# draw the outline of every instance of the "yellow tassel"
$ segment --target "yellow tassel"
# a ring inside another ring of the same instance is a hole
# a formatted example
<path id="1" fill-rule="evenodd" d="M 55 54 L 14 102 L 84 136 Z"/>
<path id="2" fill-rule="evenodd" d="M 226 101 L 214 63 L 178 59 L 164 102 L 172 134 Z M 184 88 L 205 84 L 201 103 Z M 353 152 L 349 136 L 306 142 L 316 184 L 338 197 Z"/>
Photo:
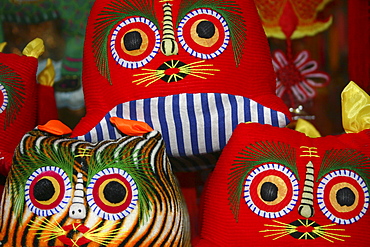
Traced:
<path id="1" fill-rule="evenodd" d="M 314 125 L 310 123 L 310 122 L 300 118 L 297 121 L 296 125 L 295 130 L 305 134 L 307 136 L 313 138 L 321 137 L 321 135 L 318 130 L 314 127 Z"/>
<path id="2" fill-rule="evenodd" d="M 351 81 L 344 89 L 341 94 L 342 102 L 342 121 L 343 127 L 346 133 L 357 133 L 363 130 L 370 128 L 370 97 L 363 89 L 358 86 L 355 82 Z"/>
<path id="3" fill-rule="evenodd" d="M 43 40 L 39 38 L 36 38 L 27 44 L 22 53 L 22 54 L 27 56 L 29 57 L 33 57 L 38 58 L 44 53 L 45 49 Z"/>
<path id="4" fill-rule="evenodd" d="M 2 52 L 7 43 L 6 42 L 2 42 L 1 44 L 0 42 L 0 52 Z"/>
<path id="5" fill-rule="evenodd" d="M 45 68 L 41 71 L 37 78 L 39 84 L 52 87 L 54 84 L 55 72 L 53 64 L 51 60 L 52 59 L 47 59 L 47 63 Z"/>

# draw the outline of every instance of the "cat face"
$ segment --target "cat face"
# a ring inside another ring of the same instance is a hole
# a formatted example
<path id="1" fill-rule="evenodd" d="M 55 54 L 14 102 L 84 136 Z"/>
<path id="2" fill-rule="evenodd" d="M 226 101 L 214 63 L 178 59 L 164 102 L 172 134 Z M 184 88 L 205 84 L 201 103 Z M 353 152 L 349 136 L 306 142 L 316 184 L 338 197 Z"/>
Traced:
<path id="1" fill-rule="evenodd" d="M 189 246 L 189 224 L 186 208 L 164 151 L 163 139 L 157 131 L 150 132 L 141 137 L 127 136 L 114 141 L 105 141 L 93 144 L 88 142 L 47 135 L 43 132 L 36 130 L 25 135 L 17 149 L 5 188 L 1 205 L 0 242 L 4 246 L 132 246 L 136 243 L 175 246 Z"/>
<path id="2" fill-rule="evenodd" d="M 368 214 L 369 196 L 368 188 L 369 184 L 370 152 L 368 145 L 370 135 L 368 130 L 355 134 L 347 134 L 317 138 L 310 138 L 301 133 L 288 129 L 280 129 L 269 126 L 250 123 L 239 125 L 222 154 L 213 174 L 212 174 L 205 193 L 204 226 L 202 230 L 202 239 L 216 243 L 228 243 L 221 246 L 276 245 L 288 244 L 294 246 L 326 245 L 341 246 L 355 245 L 367 246 L 367 238 L 363 230 L 370 222 Z M 212 230 L 211 225 L 225 226 L 216 232 Z"/>

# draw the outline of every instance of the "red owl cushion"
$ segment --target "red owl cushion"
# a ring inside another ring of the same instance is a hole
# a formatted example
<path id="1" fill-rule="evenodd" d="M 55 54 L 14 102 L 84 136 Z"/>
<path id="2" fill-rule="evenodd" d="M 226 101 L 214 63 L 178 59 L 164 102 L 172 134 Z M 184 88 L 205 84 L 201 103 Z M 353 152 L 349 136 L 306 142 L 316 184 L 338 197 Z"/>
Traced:
<path id="1" fill-rule="evenodd" d="M 190 246 L 190 237 L 189 222 L 186 207 L 166 155 L 163 139 L 158 131 L 151 131 L 140 136 L 127 136 L 114 140 L 92 143 L 49 134 L 43 130 L 61 134 L 68 133 L 68 129 L 58 123 L 50 125 L 41 126 L 36 130 L 27 133 L 16 149 L 11 170 L 10 170 L 0 208 L 0 245 L 9 247 L 22 246 L 159 246 Z"/>
<path id="2" fill-rule="evenodd" d="M 369 208 L 370 164 L 370 130 L 365 130 L 359 133 L 313 138 L 308 137 L 304 134 L 287 128 L 280 128 L 254 123 L 238 125 L 224 150 L 208 182 L 204 198 L 203 222 L 200 240 L 196 246 L 353 246 L 369 246 L 367 229 L 370 225 Z"/>
<path id="3" fill-rule="evenodd" d="M 44 124 L 48 119 L 57 118 L 57 113 L 53 87 L 48 85 L 37 84 L 36 79 L 36 74 L 38 63 L 37 57 L 42 54 L 44 50 L 43 40 L 37 39 L 28 44 L 22 53 L 27 55 L 20 56 L 15 54 L 7 54 L 0 52 L 0 141 L 0 173 L 5 176 L 9 170 L 14 150 L 24 134 L 28 131 L 32 130 L 37 124 Z"/>
<path id="4" fill-rule="evenodd" d="M 83 81 L 86 109 L 86 115 L 73 131 L 72 136 L 82 140 L 95 141 L 118 138 L 119 134 L 109 122 L 110 117 L 116 116 L 127 119 L 143 121 L 161 132 L 165 141 L 168 155 L 180 170 L 192 170 L 215 164 L 215 156 L 197 157 L 206 154 L 212 154 L 219 151 L 224 147 L 237 123 L 251 121 L 282 127 L 287 124 L 289 115 L 288 109 L 275 94 L 275 75 L 272 66 L 268 44 L 253 0 L 212 1 L 204 0 L 175 0 L 171 1 L 149 0 L 136 1 L 104 0 L 96 0 L 88 21 L 84 48 Z"/>

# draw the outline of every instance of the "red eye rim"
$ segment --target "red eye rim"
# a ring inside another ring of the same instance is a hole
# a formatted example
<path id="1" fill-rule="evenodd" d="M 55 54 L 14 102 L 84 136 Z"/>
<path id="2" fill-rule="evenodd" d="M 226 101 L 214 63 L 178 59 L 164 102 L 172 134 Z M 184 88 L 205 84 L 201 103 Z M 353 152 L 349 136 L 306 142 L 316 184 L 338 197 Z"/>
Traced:
<path id="1" fill-rule="evenodd" d="M 36 214 L 40 216 L 49 216 L 58 213 L 65 208 L 68 203 L 71 196 L 72 191 L 71 184 L 69 178 L 65 172 L 61 168 L 50 166 L 42 167 L 33 172 L 27 181 L 25 187 L 25 201 L 29 209 Z M 58 185 L 59 190 L 55 192 L 59 193 L 52 203 L 40 203 L 33 195 L 34 187 L 38 181 L 44 178 L 50 178 L 55 181 Z"/>
<path id="2" fill-rule="evenodd" d="M 318 187 L 317 193 L 318 203 L 321 210 L 325 216 L 333 222 L 340 224 L 349 224 L 353 223 L 357 221 L 364 216 L 368 208 L 369 204 L 369 195 L 367 186 L 363 179 L 357 174 L 349 170 L 337 170 L 328 174 L 322 178 Z M 330 194 L 335 189 L 335 185 L 340 183 L 345 183 L 351 186 L 351 188 L 355 188 L 358 196 L 357 205 L 351 211 L 347 212 L 341 212 L 337 210 L 330 199 Z"/>
<path id="3" fill-rule="evenodd" d="M 287 214 L 292 211 L 295 205 L 297 204 L 299 188 L 297 180 L 294 174 L 289 169 L 284 166 L 277 164 L 264 164 L 264 165 L 257 167 L 250 172 L 246 179 L 244 187 L 244 198 L 249 208 L 255 213 L 260 216 L 267 218 L 276 218 L 281 217 Z M 286 184 L 287 193 L 283 199 L 278 203 L 274 205 L 269 205 L 266 203 L 258 196 L 259 194 L 257 190 L 258 186 L 265 176 L 275 176 L 280 178 Z"/>
<path id="4" fill-rule="evenodd" d="M 116 220 L 121 219 L 129 215 L 131 211 L 135 208 L 138 200 L 138 192 L 136 184 L 132 177 L 125 171 L 121 169 L 115 168 L 109 168 L 101 171 L 93 176 L 87 189 L 87 201 L 91 209 L 100 217 L 109 220 Z M 101 191 L 100 186 L 107 180 L 117 181 L 117 180 L 121 181 L 126 189 L 127 195 L 124 202 L 117 205 L 119 206 L 113 206 L 107 205 L 101 197 L 100 193 Z"/>
<path id="5" fill-rule="evenodd" d="M 110 44 L 110 48 L 113 59 L 120 65 L 127 68 L 137 68 L 142 67 L 146 64 L 150 62 L 158 52 L 160 45 L 160 36 L 159 32 L 157 28 L 152 22 L 147 19 L 143 17 L 133 17 L 125 20 L 115 27 L 111 35 Z M 129 54 L 125 52 L 121 45 L 122 39 L 126 33 L 131 30 L 141 30 L 141 33 L 145 33 L 147 39 L 146 42 L 147 46 L 145 50 L 140 55 L 134 56 Z"/>
<path id="6" fill-rule="evenodd" d="M 220 55 L 225 50 L 229 43 L 230 39 L 230 32 L 227 23 L 223 17 L 218 13 L 212 10 L 208 9 L 197 9 L 188 13 L 180 22 L 177 31 L 179 42 L 184 49 L 191 55 L 203 59 L 212 59 Z M 208 20 L 212 22 L 215 26 L 219 36 L 217 41 L 212 46 L 208 47 L 198 44 L 200 43 L 195 42 L 191 35 L 191 29 L 194 23 L 200 20 Z"/>

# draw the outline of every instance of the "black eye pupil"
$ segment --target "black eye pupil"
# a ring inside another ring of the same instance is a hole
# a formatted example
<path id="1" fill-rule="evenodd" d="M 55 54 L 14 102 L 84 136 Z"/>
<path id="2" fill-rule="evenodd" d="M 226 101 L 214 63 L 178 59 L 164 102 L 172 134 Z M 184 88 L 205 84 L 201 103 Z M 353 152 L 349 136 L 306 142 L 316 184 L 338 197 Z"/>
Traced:
<path id="1" fill-rule="evenodd" d="M 273 201 L 277 199 L 278 193 L 278 187 L 274 184 L 270 182 L 265 182 L 261 187 L 260 195 L 264 201 Z"/>
<path id="2" fill-rule="evenodd" d="M 51 181 L 47 179 L 40 179 L 35 185 L 33 189 L 33 194 L 36 200 L 41 201 L 46 201 L 51 199 L 55 193 L 55 189 Z"/>
<path id="3" fill-rule="evenodd" d="M 124 38 L 124 45 L 126 49 L 126 50 L 131 51 L 140 49 L 142 43 L 142 39 L 141 34 L 137 31 L 132 31 L 125 34 L 123 40 Z"/>
<path id="4" fill-rule="evenodd" d="M 345 187 L 337 191 L 336 198 L 337 201 L 340 206 L 350 206 L 354 204 L 355 200 L 355 195 L 351 189 L 347 187 Z"/>
<path id="5" fill-rule="evenodd" d="M 201 21 L 197 26 L 196 31 L 199 37 L 202 38 L 208 39 L 213 37 L 215 33 L 215 27 L 213 23 L 209 21 Z"/>
<path id="6" fill-rule="evenodd" d="M 125 187 L 121 184 L 115 181 L 110 181 L 105 187 L 103 191 L 103 192 L 105 199 L 111 203 L 117 203 L 121 202 L 125 199 L 126 195 L 126 191 Z"/>

